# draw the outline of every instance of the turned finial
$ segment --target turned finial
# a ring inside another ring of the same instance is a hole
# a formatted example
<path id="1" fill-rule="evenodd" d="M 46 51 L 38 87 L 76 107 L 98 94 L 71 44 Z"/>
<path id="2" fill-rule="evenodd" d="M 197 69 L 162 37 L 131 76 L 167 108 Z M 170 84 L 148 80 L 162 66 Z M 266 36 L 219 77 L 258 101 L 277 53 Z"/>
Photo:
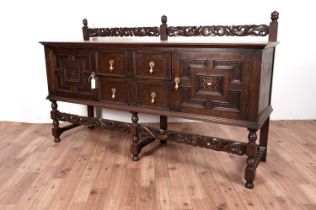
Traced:
<path id="1" fill-rule="evenodd" d="M 83 19 L 82 23 L 83 23 L 82 31 L 83 33 L 83 37 L 85 41 L 88 41 L 90 38 L 89 30 L 88 26 L 88 22 L 87 19 Z"/>
<path id="2" fill-rule="evenodd" d="M 164 14 L 161 18 L 161 22 L 164 24 L 168 23 L 167 22 L 167 16 L 165 15 Z"/>
<path id="3" fill-rule="evenodd" d="M 271 19 L 274 23 L 275 22 L 277 21 L 279 17 L 279 13 L 277 11 L 273 11 L 271 14 Z"/>
<path id="4" fill-rule="evenodd" d="M 88 21 L 86 18 L 84 20 L 83 18 L 83 22 L 82 20 L 84 27 L 88 27 Z"/>
<path id="5" fill-rule="evenodd" d="M 161 18 L 161 22 L 162 22 L 160 26 L 160 40 L 168 40 L 167 27 L 167 16 L 165 15 L 164 14 Z"/>

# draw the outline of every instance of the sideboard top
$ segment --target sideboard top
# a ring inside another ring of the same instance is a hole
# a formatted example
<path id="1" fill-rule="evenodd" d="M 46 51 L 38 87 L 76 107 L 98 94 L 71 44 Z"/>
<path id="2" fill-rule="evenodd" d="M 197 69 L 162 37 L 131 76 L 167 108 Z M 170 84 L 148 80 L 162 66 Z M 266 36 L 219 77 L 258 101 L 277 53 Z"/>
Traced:
<path id="1" fill-rule="evenodd" d="M 160 47 L 196 47 L 201 48 L 205 47 L 209 48 L 250 48 L 261 49 L 275 46 L 280 42 L 270 41 L 249 41 L 245 42 L 237 41 L 228 41 L 230 42 L 224 41 L 219 42 L 201 41 L 202 40 L 196 41 L 178 41 L 180 40 L 175 41 L 145 40 L 122 39 L 118 39 L 112 38 L 114 39 L 107 39 L 92 41 L 45 41 L 39 42 L 46 46 L 67 46 L 71 45 L 81 47 L 92 46 L 113 45 L 117 46 L 118 45 L 122 45 L 122 47 L 127 46 L 137 46 Z"/>

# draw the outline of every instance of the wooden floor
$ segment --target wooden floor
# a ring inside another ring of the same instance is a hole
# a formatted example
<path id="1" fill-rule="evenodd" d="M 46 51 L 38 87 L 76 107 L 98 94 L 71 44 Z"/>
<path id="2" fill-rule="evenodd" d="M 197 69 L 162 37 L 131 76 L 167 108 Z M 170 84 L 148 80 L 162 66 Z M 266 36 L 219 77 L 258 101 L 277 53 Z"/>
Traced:
<path id="1" fill-rule="evenodd" d="M 133 162 L 130 157 L 129 147 L 131 141 L 129 135 L 100 129 L 90 130 L 85 127 L 78 127 L 62 135 L 62 142 L 58 144 L 53 143 L 49 124 L 0 123 L 0 209 L 16 209 L 20 210 L 31 209 L 72 209 L 76 210 L 85 209 L 105 209 L 114 210 L 118 209 L 145 210 L 192 209 L 199 210 L 222 209 L 316 209 L 316 121 L 273 121 L 270 127 L 270 143 L 267 162 L 259 164 L 254 190 L 244 188 L 244 180 L 245 156 L 237 156 L 205 149 L 172 143 L 161 145 L 156 141 L 143 150 L 140 162 Z M 247 134 L 246 129 L 203 123 L 174 123 L 169 126 L 171 129 L 241 140 L 246 139 Z"/>

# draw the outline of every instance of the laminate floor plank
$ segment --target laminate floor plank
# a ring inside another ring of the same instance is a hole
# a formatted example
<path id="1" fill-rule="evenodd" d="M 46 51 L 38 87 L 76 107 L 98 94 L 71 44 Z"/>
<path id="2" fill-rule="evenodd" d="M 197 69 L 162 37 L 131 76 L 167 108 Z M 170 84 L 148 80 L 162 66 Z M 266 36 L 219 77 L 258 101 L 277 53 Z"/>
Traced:
<path id="1" fill-rule="evenodd" d="M 316 121 L 272 121 L 270 125 L 268 156 L 266 162 L 261 162 L 256 172 L 255 188 L 251 190 L 244 188 L 244 171 L 246 164 L 246 156 L 239 156 L 170 142 L 161 145 L 158 140 L 144 148 L 140 155 L 140 161 L 135 162 L 131 160 L 130 148 L 131 140 L 130 135 L 96 128 L 91 130 L 83 126 L 78 127 L 62 134 L 60 143 L 54 144 L 50 124 L 35 124 L 8 122 L 0 122 L 0 210 L 66 209 L 73 210 L 179 210 L 192 209 L 196 210 L 261 209 L 316 209 Z M 191 123 L 172 123 L 168 125 L 169 129 L 243 141 L 247 142 L 248 131 L 243 128 L 226 126 L 215 124 Z"/>

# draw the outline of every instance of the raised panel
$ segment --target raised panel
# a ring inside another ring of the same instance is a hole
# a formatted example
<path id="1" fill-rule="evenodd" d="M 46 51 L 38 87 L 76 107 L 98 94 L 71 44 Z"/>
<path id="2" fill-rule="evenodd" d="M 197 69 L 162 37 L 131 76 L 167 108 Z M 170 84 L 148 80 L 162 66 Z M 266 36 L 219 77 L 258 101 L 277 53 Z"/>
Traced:
<path id="1" fill-rule="evenodd" d="M 61 70 L 64 74 L 64 83 L 76 83 L 79 85 L 80 85 L 81 79 L 81 72 L 83 71 L 82 67 L 83 69 L 82 63 L 72 60 L 65 60 L 60 62 Z"/>
<path id="2" fill-rule="evenodd" d="M 54 89 L 55 93 L 60 95 L 67 96 L 76 96 L 84 98 L 89 98 L 93 96 L 93 92 L 90 87 L 90 83 L 89 83 L 88 79 L 91 74 L 91 72 L 95 71 L 95 60 L 93 51 L 84 51 L 86 50 L 75 52 L 75 51 L 69 53 L 69 49 L 64 51 L 58 50 L 54 55 L 54 60 L 55 82 Z"/>

